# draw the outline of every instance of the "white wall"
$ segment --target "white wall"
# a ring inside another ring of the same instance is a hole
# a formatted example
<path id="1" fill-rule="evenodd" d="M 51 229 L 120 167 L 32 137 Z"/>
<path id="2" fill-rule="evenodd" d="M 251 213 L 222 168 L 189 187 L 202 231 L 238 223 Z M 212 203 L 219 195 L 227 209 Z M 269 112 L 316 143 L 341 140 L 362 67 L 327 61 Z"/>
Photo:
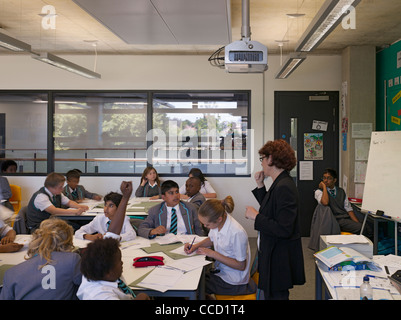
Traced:
<path id="1" fill-rule="evenodd" d="M 254 131 L 253 152 L 253 172 L 260 169 L 257 151 L 265 141 L 274 139 L 274 91 L 281 91 L 332 90 L 339 91 L 341 87 L 341 56 L 310 56 L 287 80 L 276 80 L 274 77 L 279 68 L 280 58 L 276 56 L 269 57 L 269 70 L 262 74 L 228 74 L 223 70 L 210 66 L 207 56 L 161 56 L 111 55 L 99 56 L 96 71 L 102 75 L 102 79 L 90 80 L 42 63 L 24 55 L 0 55 L 0 90 L 9 89 L 30 89 L 125 90 L 157 89 L 190 90 L 251 90 L 251 127 Z M 250 205 L 258 207 L 250 191 L 255 187 L 253 178 L 238 177 L 233 178 L 208 178 L 221 199 L 227 195 L 233 196 L 236 206 L 233 215 L 244 227 L 250 236 L 256 236 L 252 222 L 244 218 L 245 206 Z M 120 182 L 124 179 L 130 179 L 136 187 L 139 182 L 139 177 L 82 177 L 81 182 L 89 190 L 103 194 L 119 189 Z M 9 182 L 22 186 L 23 205 L 27 203 L 32 193 L 43 185 L 45 177 L 27 177 L 9 177 Z M 64 56 L 62 57 L 91 69 L 94 61 L 93 56 Z M 173 178 L 181 185 L 187 179 L 183 178 Z"/>

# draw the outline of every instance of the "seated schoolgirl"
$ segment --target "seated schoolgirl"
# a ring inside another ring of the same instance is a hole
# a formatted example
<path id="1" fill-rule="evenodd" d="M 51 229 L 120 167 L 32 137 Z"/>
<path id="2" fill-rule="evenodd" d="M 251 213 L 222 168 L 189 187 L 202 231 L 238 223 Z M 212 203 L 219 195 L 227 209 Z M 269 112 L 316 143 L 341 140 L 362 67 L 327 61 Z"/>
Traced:
<path id="1" fill-rule="evenodd" d="M 198 218 L 203 225 L 210 230 L 207 238 L 200 242 L 193 245 L 185 244 L 184 251 L 189 254 L 196 251 L 198 254 L 202 254 L 214 259 L 215 261 L 214 269 L 210 269 L 206 274 L 206 294 L 241 295 L 255 293 L 257 288 L 255 283 L 250 277 L 250 265 L 251 253 L 247 234 L 243 227 L 230 215 L 234 208 L 234 202 L 231 196 L 227 196 L 224 200 L 210 199 L 203 203 L 200 207 L 198 213 Z M 212 245 L 215 249 L 211 249 Z"/>
<path id="2" fill-rule="evenodd" d="M 161 185 L 159 177 L 157 172 L 155 168 L 154 168 L 150 166 L 144 170 L 142 175 L 140 184 L 137 189 L 135 193 L 136 198 L 137 197 L 149 197 L 152 199 L 157 199 L 161 198 Z"/>

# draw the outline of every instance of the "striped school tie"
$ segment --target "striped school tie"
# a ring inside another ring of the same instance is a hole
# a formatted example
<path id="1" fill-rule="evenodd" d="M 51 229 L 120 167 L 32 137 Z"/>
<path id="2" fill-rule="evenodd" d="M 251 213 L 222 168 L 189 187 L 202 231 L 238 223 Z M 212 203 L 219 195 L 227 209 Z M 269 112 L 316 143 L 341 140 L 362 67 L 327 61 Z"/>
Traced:
<path id="1" fill-rule="evenodd" d="M 74 201 L 77 200 L 78 200 L 79 196 L 78 198 L 78 194 L 76 188 L 75 190 L 71 192 L 72 197 Z"/>
<path id="2" fill-rule="evenodd" d="M 108 222 L 107 220 L 106 227 L 106 231 L 108 231 L 111 221 L 110 219 Z"/>
<path id="3" fill-rule="evenodd" d="M 333 189 L 329 189 L 329 191 L 331 195 L 331 196 L 335 198 L 336 196 L 336 192 L 335 188 Z"/>
<path id="4" fill-rule="evenodd" d="M 177 233 L 177 218 L 176 209 L 174 208 L 172 208 L 171 222 L 170 229 L 170 233 L 172 233 L 176 235 Z"/>
<path id="5" fill-rule="evenodd" d="M 134 292 L 127 286 L 123 280 L 119 278 L 118 281 L 118 288 L 126 294 L 129 294 L 133 296 L 133 298 L 136 298 L 136 296 Z"/>

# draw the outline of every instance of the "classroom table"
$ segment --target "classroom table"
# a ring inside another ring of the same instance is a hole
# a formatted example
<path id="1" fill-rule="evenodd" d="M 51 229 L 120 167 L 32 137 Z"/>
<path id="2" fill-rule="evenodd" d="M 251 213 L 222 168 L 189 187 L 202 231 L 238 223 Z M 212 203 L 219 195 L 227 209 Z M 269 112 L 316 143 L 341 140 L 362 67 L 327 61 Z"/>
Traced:
<path id="1" fill-rule="evenodd" d="M 373 221 L 373 254 L 378 254 L 379 234 L 379 223 L 384 222 L 394 222 L 394 230 L 395 254 L 398 255 L 398 221 L 390 217 L 383 216 L 379 216 L 373 213 L 362 210 L 359 205 L 351 204 L 355 212 L 359 212 L 365 215 L 362 225 L 361 231 L 361 235 L 368 220 Z"/>
<path id="2" fill-rule="evenodd" d="M 126 214 L 127 215 L 133 218 L 142 219 L 146 218 L 148 211 L 151 207 L 157 205 L 164 200 L 159 199 L 155 200 L 151 200 L 147 197 L 134 197 L 129 200 L 127 207 Z M 80 215 L 58 215 L 58 217 L 64 220 L 87 221 L 91 221 L 96 215 L 104 213 L 103 209 L 104 203 L 103 201 L 96 201 L 88 199 L 83 200 L 79 203 L 81 204 L 89 206 L 89 210 L 84 212 Z"/>
<path id="3" fill-rule="evenodd" d="M 332 299 L 337 300 L 338 298 L 336 289 L 342 287 L 336 285 L 333 280 L 330 276 L 333 272 L 339 274 L 341 271 L 328 271 L 323 269 L 315 258 L 315 300 Z M 387 274 L 380 272 L 376 272 L 368 270 L 359 270 L 357 271 L 350 271 L 357 276 L 362 277 L 366 274 L 369 274 L 373 276 L 377 279 L 383 283 L 383 287 L 387 287 L 387 282 L 390 281 L 386 278 L 393 273 Z M 394 287 L 390 293 L 393 300 L 401 300 L 401 296 L 399 292 L 398 292 Z M 354 283 L 354 288 L 351 286 L 348 288 L 353 289 L 361 284 L 359 283 Z M 374 256 L 373 261 L 379 260 L 381 256 Z M 341 288 L 346 289 L 348 287 L 343 287 Z M 351 275 L 349 278 L 352 279 Z M 401 270 L 401 263 L 400 268 Z"/>
<path id="4" fill-rule="evenodd" d="M 205 279 L 203 266 L 184 273 L 180 279 L 173 286 L 164 292 L 140 287 L 138 281 L 156 268 L 152 267 L 137 268 L 133 266 L 133 258 L 154 255 L 163 256 L 165 265 L 167 267 L 171 265 L 177 260 L 173 258 L 176 254 L 172 254 L 169 252 L 164 252 L 146 253 L 141 247 L 148 248 L 153 245 L 156 245 L 157 238 L 150 240 L 137 236 L 136 239 L 125 242 L 121 242 L 121 247 L 123 266 L 123 276 L 127 284 L 137 292 L 144 292 L 150 296 L 159 297 L 183 297 L 192 300 L 205 300 Z M 15 242 L 24 244 L 24 246 L 20 251 L 12 253 L 4 253 L 0 254 L 0 284 L 2 284 L 4 273 L 11 265 L 15 265 L 25 261 L 25 259 L 31 235 L 17 235 Z M 90 241 L 86 240 L 82 240 L 74 238 L 74 245 L 80 248 L 84 248 Z M 173 247 L 179 247 L 178 243 Z M 205 264 L 210 263 L 205 260 Z M 181 258 L 187 258 L 183 256 Z"/>

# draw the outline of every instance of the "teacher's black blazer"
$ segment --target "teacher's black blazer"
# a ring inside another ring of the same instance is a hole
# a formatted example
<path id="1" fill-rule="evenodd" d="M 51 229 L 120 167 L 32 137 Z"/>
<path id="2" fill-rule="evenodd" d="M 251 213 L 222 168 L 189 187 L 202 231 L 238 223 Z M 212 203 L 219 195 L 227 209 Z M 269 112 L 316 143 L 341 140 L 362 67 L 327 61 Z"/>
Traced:
<path id="1" fill-rule="evenodd" d="M 255 230 L 260 231 L 260 240 L 258 254 L 259 288 L 265 291 L 266 297 L 272 292 L 287 290 L 293 287 L 293 285 L 301 285 L 305 283 L 304 265 L 299 223 L 299 205 L 298 192 L 295 183 L 287 171 L 283 171 L 274 181 L 267 192 L 265 187 L 259 188 L 255 188 L 252 192 L 256 198 L 260 205 L 259 213 L 255 220 Z"/>

